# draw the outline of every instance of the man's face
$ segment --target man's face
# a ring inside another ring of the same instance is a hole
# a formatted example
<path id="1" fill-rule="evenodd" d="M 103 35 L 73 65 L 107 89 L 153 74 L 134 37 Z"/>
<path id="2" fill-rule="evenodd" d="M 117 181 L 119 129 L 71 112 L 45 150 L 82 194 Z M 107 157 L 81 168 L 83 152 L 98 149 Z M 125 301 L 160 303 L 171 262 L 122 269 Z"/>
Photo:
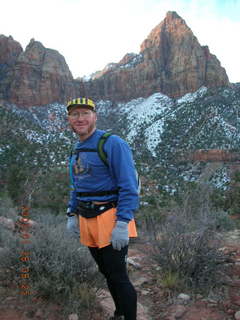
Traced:
<path id="1" fill-rule="evenodd" d="M 68 116 L 68 120 L 71 126 L 75 133 L 79 135 L 81 141 L 86 139 L 92 134 L 96 127 L 96 122 L 97 118 L 96 113 L 86 108 L 76 106 L 78 107 L 72 107 L 69 112 Z"/>

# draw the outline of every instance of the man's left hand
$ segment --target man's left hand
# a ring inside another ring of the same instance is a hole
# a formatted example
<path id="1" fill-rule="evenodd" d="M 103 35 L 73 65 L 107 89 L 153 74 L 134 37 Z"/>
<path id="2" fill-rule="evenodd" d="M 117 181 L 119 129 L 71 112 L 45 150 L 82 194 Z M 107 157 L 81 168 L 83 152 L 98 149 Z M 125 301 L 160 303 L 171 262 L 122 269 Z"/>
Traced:
<path id="1" fill-rule="evenodd" d="M 112 236 L 111 241 L 113 248 L 120 251 L 123 248 L 128 245 L 129 241 L 128 224 L 127 222 L 121 221 L 117 221 L 115 226 L 112 232 Z"/>

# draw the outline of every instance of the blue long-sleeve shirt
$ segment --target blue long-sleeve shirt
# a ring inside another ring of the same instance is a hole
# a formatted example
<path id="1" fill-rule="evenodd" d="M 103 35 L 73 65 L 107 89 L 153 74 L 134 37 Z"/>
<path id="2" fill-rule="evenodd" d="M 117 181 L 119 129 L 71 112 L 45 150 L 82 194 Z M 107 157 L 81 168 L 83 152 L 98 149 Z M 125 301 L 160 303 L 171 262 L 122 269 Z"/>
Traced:
<path id="1" fill-rule="evenodd" d="M 71 182 L 71 186 L 69 206 L 69 211 L 76 212 L 77 200 L 86 201 L 117 201 L 117 220 L 129 221 L 133 218 L 134 212 L 138 207 L 139 200 L 138 191 L 138 184 L 133 160 L 131 151 L 126 141 L 115 135 L 109 137 L 104 145 L 104 150 L 107 154 L 108 168 L 100 158 L 97 151 L 97 146 L 98 142 L 104 131 L 97 129 L 89 138 L 82 142 L 78 142 L 75 146 L 75 150 L 88 149 L 96 150 L 96 151 L 82 151 L 74 153 L 69 159 Z M 91 195 L 78 197 L 77 192 L 94 192 L 115 190 L 118 189 L 118 194 L 95 196 Z"/>

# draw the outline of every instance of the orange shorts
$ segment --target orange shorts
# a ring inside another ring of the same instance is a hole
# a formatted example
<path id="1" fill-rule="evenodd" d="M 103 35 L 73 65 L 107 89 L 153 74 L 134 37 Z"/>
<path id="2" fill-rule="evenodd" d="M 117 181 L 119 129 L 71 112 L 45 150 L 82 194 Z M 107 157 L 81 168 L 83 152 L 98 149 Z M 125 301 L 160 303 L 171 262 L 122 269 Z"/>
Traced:
<path id="1" fill-rule="evenodd" d="M 102 248 L 106 246 L 110 245 L 111 234 L 116 222 L 116 208 L 111 208 L 105 212 L 93 218 L 86 218 L 79 216 L 80 232 L 80 242 L 84 245 L 90 247 L 95 247 Z M 136 225 L 134 220 L 131 220 L 128 225 L 129 231 L 129 237 L 137 237 Z"/>

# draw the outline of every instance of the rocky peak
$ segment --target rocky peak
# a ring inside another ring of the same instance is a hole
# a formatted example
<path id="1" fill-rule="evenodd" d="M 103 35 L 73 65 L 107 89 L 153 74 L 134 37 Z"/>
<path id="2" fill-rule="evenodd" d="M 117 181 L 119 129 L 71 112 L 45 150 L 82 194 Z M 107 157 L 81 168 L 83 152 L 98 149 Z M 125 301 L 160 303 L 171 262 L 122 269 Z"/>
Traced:
<path id="1" fill-rule="evenodd" d="M 60 102 L 65 101 L 71 96 L 75 95 L 73 78 L 68 66 L 63 56 L 55 50 L 45 48 L 42 43 L 31 39 L 30 43 L 26 47 L 25 51 L 21 51 L 12 67 L 11 73 L 5 80 L 8 84 L 8 92 L 2 92 L 2 97 L 15 104 L 25 106 L 42 105 L 58 101 Z"/>
<path id="2" fill-rule="evenodd" d="M 186 24 L 184 20 L 175 12 L 168 12 L 164 20 L 159 24 L 152 30 L 147 38 L 143 42 L 140 47 L 140 52 L 142 52 L 150 48 L 162 46 L 166 40 L 170 40 L 170 38 L 174 39 L 178 39 L 185 38 L 187 34 L 195 38 L 191 30 Z"/>
<path id="3" fill-rule="evenodd" d="M 19 63 L 27 63 L 35 65 L 40 65 L 44 63 L 44 58 L 46 49 L 45 48 L 42 44 L 41 42 L 36 41 L 33 39 L 31 39 L 29 44 L 28 44 L 26 48 L 19 57 L 18 62 Z"/>
<path id="4" fill-rule="evenodd" d="M 0 100 L 6 98 L 4 99 L 9 98 L 9 87 L 11 80 L 14 65 L 15 65 L 18 58 L 21 54 L 23 50 L 20 44 L 12 38 L 12 36 L 7 37 L 3 35 L 0 35 Z"/>
<path id="5" fill-rule="evenodd" d="M 211 54 L 207 46 L 201 46 L 191 30 L 180 16 L 175 12 L 168 12 L 164 20 L 152 30 L 147 38 L 142 43 L 140 49 L 140 53 L 134 57 L 130 54 L 125 55 L 121 61 L 113 68 L 99 72 L 97 82 L 93 81 L 85 84 L 87 94 L 92 96 L 97 99 L 109 99 L 117 101 L 127 101 L 134 98 L 142 97 L 146 97 L 156 92 L 160 92 L 174 98 L 182 96 L 187 93 L 194 92 L 203 86 L 210 87 L 217 87 L 230 85 L 225 69 L 221 67 L 220 63 L 216 57 Z"/>
<path id="6" fill-rule="evenodd" d="M 127 101 L 140 97 L 147 97 L 156 92 L 160 92 L 170 97 L 180 97 L 187 93 L 194 92 L 203 86 L 210 87 L 228 86 L 229 82 L 225 70 L 215 56 L 211 54 L 207 46 L 201 46 L 191 30 L 180 16 L 175 12 L 168 12 L 164 20 L 152 30 L 147 38 L 142 42 L 139 54 L 128 53 L 117 63 L 108 64 L 104 69 L 97 72 L 90 78 L 74 79 L 63 56 L 55 50 L 46 48 L 39 42 L 32 38 L 24 52 L 18 42 L 14 41 L 12 37 L 0 36 L 0 98 L 19 105 L 28 106 L 47 104 L 53 102 L 65 102 L 73 96 L 87 95 L 96 100 L 100 99 L 116 101 Z"/>
<path id="7" fill-rule="evenodd" d="M 18 64 L 23 63 L 29 64 L 41 67 L 42 71 L 43 71 L 55 74 L 57 73 L 62 76 L 64 76 L 73 81 L 73 78 L 68 66 L 64 58 L 58 51 L 51 49 L 45 48 L 41 42 L 31 39 L 29 44 L 27 46 L 25 51 L 20 55 L 18 60 Z"/>
<path id="8" fill-rule="evenodd" d="M 0 64 L 2 65 L 9 66 L 13 65 L 16 61 L 19 55 L 23 50 L 20 44 L 12 38 L 12 36 L 7 37 L 3 35 L 0 35 Z"/>

